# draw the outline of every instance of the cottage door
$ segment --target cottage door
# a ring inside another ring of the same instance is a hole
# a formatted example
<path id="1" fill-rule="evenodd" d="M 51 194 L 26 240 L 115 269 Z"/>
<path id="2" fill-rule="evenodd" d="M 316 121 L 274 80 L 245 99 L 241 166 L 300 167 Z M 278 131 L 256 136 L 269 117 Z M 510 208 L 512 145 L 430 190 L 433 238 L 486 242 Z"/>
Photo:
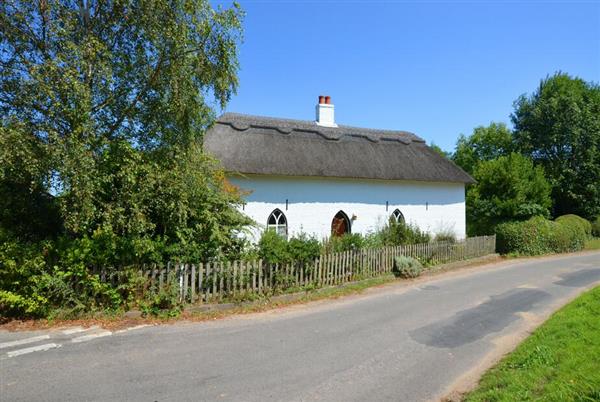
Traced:
<path id="1" fill-rule="evenodd" d="M 331 231 L 333 236 L 341 236 L 345 234 L 350 232 L 350 224 L 349 220 L 347 216 L 344 212 L 340 211 L 334 216 L 332 222 Z"/>

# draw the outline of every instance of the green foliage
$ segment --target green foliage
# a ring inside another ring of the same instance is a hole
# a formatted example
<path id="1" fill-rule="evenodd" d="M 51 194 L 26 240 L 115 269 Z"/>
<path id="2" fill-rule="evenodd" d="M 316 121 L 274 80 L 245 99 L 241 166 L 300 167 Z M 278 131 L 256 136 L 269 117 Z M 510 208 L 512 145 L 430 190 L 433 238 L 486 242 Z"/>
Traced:
<path id="1" fill-rule="evenodd" d="M 457 239 L 456 240 L 456 235 L 453 231 L 449 230 L 444 230 L 436 233 L 434 240 L 436 242 L 443 242 L 456 243 Z"/>
<path id="2" fill-rule="evenodd" d="M 399 256 L 394 258 L 394 275 L 405 278 L 414 278 L 419 277 L 423 270 L 423 265 L 417 260 L 411 257 L 403 256 Z"/>
<path id="3" fill-rule="evenodd" d="M 600 238 L 595 237 L 587 240 L 584 247 L 584 250 L 600 250 Z"/>
<path id="4" fill-rule="evenodd" d="M 390 220 L 387 225 L 382 228 L 377 232 L 375 234 L 382 246 L 392 246 L 408 244 L 413 244 L 426 243 L 431 240 L 431 236 L 427 233 L 423 231 L 415 225 L 409 224 L 402 221 L 398 222 Z"/>
<path id="5" fill-rule="evenodd" d="M 0 3 L 3 49 L 0 82 L 0 163 L 0 224 L 22 240 L 37 240 L 66 235 L 71 238 L 90 236 L 98 229 L 133 239 L 161 238 L 181 258 L 213 257 L 235 248 L 235 234 L 245 222 L 233 207 L 239 202 L 238 194 L 228 186 L 214 161 L 202 154 L 201 137 L 215 115 L 211 107 L 214 99 L 223 107 L 237 88 L 237 45 L 241 38 L 241 12 L 239 8 L 213 10 L 206 0 L 153 1 L 151 6 L 128 2 L 105 3 L 49 1 L 40 6 L 26 1 L 10 0 Z"/>
<path id="6" fill-rule="evenodd" d="M 558 221 L 550 221 L 543 217 L 534 217 L 526 221 L 520 222 L 509 222 L 498 225 L 496 229 L 497 239 L 497 248 L 500 253 L 514 253 L 526 255 L 538 255 L 556 252 L 554 253 L 577 251 L 583 248 L 588 237 L 579 220 L 569 218 Z"/>
<path id="7" fill-rule="evenodd" d="M 477 388 L 464 397 L 466 402 L 513 401 L 600 401 L 600 372 L 597 368 L 600 354 L 600 321 L 597 317 L 600 313 L 600 286 L 579 297 L 556 313 L 511 353 L 483 376 Z"/>
<path id="8" fill-rule="evenodd" d="M 0 232 L 9 238 L 0 251 L 2 308 L 14 315 L 43 316 L 56 307 L 75 313 L 100 308 L 115 309 L 130 301 L 136 282 L 126 267 L 132 264 L 173 260 L 208 260 L 237 255 L 242 247 L 239 233 L 250 221 L 235 209 L 240 200 L 239 192 L 226 181 L 216 162 L 202 153 L 202 134 L 214 119 L 214 104 L 223 108 L 237 88 L 237 48 L 241 38 L 243 12 L 235 5 L 228 9 L 213 9 L 207 0 L 158 0 L 144 5 L 137 2 L 68 2 L 52 0 L 39 3 L 16 0 L 0 1 L 1 52 L 0 100 Z M 121 286 L 112 286 L 98 277 L 100 266 L 110 274 L 128 277 Z"/>
<path id="9" fill-rule="evenodd" d="M 562 73 L 558 73 L 541 81 L 537 90 L 529 96 L 523 95 L 515 103 L 515 110 L 512 117 L 515 128 L 515 142 L 519 151 L 531 157 L 535 163 L 543 166 L 552 186 L 552 196 L 554 203 L 554 216 L 573 213 L 590 219 L 600 213 L 600 135 L 600 86 Z"/>
<path id="10" fill-rule="evenodd" d="M 502 156 L 509 155 L 513 149 L 511 132 L 504 123 L 491 123 L 488 127 L 480 126 L 475 128 L 469 137 L 462 135 L 458 139 L 455 152 L 452 157 L 453 161 L 468 173 L 472 174 L 480 162 L 492 160 Z"/>
<path id="11" fill-rule="evenodd" d="M 390 221 L 388 225 L 375 232 L 364 236 L 358 233 L 354 234 L 347 233 L 341 236 L 333 236 L 321 242 L 315 238 L 302 233 L 293 237 L 288 240 L 272 231 L 268 230 L 263 233 L 258 243 L 256 252 L 258 257 L 269 263 L 284 263 L 294 261 L 301 263 L 311 261 L 325 253 L 333 253 L 370 248 L 408 244 L 428 243 L 431 239 L 429 234 L 412 225 Z M 446 241 L 455 240 L 454 234 L 447 233 Z M 250 253 L 250 258 L 254 257 L 253 253 Z"/>
<path id="12" fill-rule="evenodd" d="M 152 288 L 139 303 L 139 306 L 143 316 L 151 315 L 161 317 L 174 317 L 179 315 L 182 310 L 179 300 L 179 288 L 175 282 L 175 279 L 161 288 L 160 289 Z"/>
<path id="13" fill-rule="evenodd" d="M 468 189 L 466 202 L 467 208 L 467 223 L 470 235 L 493 234 L 497 224 L 514 220 L 524 220 L 536 215 L 547 216 L 551 205 L 550 186 L 544 176 L 542 168 L 533 166 L 532 161 L 519 154 L 513 153 L 507 156 L 502 156 L 495 159 L 479 163 L 472 174 L 478 183 Z"/>
<path id="14" fill-rule="evenodd" d="M 365 245 L 365 240 L 362 235 L 358 233 L 354 234 L 347 233 L 341 236 L 332 236 L 323 243 L 323 253 L 334 253 L 355 250 L 362 249 Z"/>
<path id="15" fill-rule="evenodd" d="M 288 250 L 291 260 L 303 263 L 315 260 L 321 253 L 321 244 L 317 238 L 308 235 L 304 233 L 300 233 L 289 240 L 288 245 Z"/>
<path id="16" fill-rule="evenodd" d="M 275 263 L 286 262 L 290 260 L 288 249 L 288 242 L 286 238 L 278 234 L 273 230 L 267 230 L 263 232 L 258 244 L 258 253 L 260 258 L 269 263 Z"/>
<path id="17" fill-rule="evenodd" d="M 587 220 L 579 216 L 572 214 L 567 214 L 569 215 L 564 215 L 557 218 L 554 220 L 558 223 L 568 225 L 574 228 L 585 235 L 586 237 L 590 237 L 592 234 L 592 224 Z"/>
<path id="18" fill-rule="evenodd" d="M 436 144 L 432 142 L 429 146 L 430 148 L 441 156 L 445 158 L 449 159 L 453 156 L 452 155 L 450 152 L 444 151 L 441 147 Z"/>
<path id="19" fill-rule="evenodd" d="M 258 257 L 269 263 L 283 263 L 296 261 L 301 263 L 311 261 L 320 255 L 321 251 L 321 244 L 315 237 L 311 237 L 303 233 L 297 235 L 288 240 L 284 237 L 271 230 L 266 230 L 262 235 L 258 244 Z"/>
<path id="20" fill-rule="evenodd" d="M 596 237 L 600 237 L 600 215 L 598 215 L 595 219 L 592 224 L 592 235 Z"/>

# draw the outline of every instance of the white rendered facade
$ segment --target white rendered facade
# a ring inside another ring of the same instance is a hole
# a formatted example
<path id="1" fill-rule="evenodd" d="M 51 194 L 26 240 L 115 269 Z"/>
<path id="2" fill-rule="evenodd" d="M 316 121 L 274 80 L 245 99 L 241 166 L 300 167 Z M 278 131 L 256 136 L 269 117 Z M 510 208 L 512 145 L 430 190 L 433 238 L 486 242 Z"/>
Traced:
<path id="1" fill-rule="evenodd" d="M 253 232 L 253 237 L 256 241 L 266 226 L 270 214 L 277 209 L 284 212 L 288 227 L 288 237 L 302 232 L 324 238 L 330 236 L 332 220 L 338 211 L 342 211 L 351 219 L 351 232 L 364 234 L 371 232 L 384 225 L 395 210 L 399 209 L 407 223 L 411 223 L 432 234 L 451 231 L 459 238 L 464 238 L 466 230 L 465 213 L 465 183 L 404 181 L 359 179 L 247 175 L 233 175 L 228 177 L 230 182 L 249 194 L 245 196 L 246 203 L 242 211 L 259 225 Z"/>

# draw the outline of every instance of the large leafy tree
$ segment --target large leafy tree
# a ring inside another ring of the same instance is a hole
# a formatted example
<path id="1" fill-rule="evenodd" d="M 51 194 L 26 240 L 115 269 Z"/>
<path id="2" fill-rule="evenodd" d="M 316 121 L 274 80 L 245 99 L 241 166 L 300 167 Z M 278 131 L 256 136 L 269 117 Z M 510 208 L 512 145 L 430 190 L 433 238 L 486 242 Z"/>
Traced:
<path id="1" fill-rule="evenodd" d="M 563 73 L 558 73 L 541 81 L 538 88 L 533 94 L 521 96 L 515 103 L 515 110 L 512 117 L 515 128 L 515 138 L 519 151 L 531 157 L 535 163 L 543 166 L 552 186 L 552 194 L 554 202 L 554 215 L 573 213 L 589 218 L 600 214 L 600 88 L 597 84 L 586 82 Z"/>
<path id="2" fill-rule="evenodd" d="M 231 206 L 239 200 L 234 192 L 225 191 L 226 184 L 211 160 L 201 154 L 200 137 L 214 117 L 214 109 L 225 105 L 237 88 L 237 50 L 241 35 L 242 10 L 236 5 L 227 9 L 213 9 L 207 0 L 79 0 L 38 0 L 34 1 L 7 0 L 0 2 L 0 187 L 3 211 L 1 224 L 23 237 L 43 237 L 55 230 L 73 237 L 94 235 L 100 231 L 132 238 L 162 237 L 179 246 L 193 243 L 208 248 L 227 243 L 226 238 L 244 222 Z M 20 216 L 27 218 L 24 225 L 16 226 L 10 223 Z"/>
<path id="3" fill-rule="evenodd" d="M 511 132 L 504 123 L 496 123 L 492 122 L 489 126 L 479 126 L 475 128 L 470 136 L 460 135 L 458 139 L 455 152 L 452 156 L 453 161 L 467 172 L 472 174 L 479 162 L 495 159 L 500 156 L 508 155 L 513 150 L 513 140 Z"/>
<path id="4" fill-rule="evenodd" d="M 550 196 L 550 186 L 544 175 L 543 169 L 539 166 L 535 167 L 531 160 L 521 154 L 511 153 L 511 154 L 487 161 L 480 162 L 474 169 L 473 175 L 477 182 L 467 193 L 467 221 L 470 234 L 492 234 L 497 224 L 514 220 L 524 220 L 536 215 L 547 216 L 552 202 Z"/>

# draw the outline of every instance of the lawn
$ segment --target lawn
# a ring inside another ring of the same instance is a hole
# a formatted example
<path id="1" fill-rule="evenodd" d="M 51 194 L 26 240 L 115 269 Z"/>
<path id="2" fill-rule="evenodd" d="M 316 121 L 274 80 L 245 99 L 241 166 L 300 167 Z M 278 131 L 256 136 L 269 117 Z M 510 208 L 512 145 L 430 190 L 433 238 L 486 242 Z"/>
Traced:
<path id="1" fill-rule="evenodd" d="M 478 388 L 465 396 L 464 401 L 600 401 L 600 286 L 579 297 L 556 313 L 517 348 L 483 376 Z"/>

